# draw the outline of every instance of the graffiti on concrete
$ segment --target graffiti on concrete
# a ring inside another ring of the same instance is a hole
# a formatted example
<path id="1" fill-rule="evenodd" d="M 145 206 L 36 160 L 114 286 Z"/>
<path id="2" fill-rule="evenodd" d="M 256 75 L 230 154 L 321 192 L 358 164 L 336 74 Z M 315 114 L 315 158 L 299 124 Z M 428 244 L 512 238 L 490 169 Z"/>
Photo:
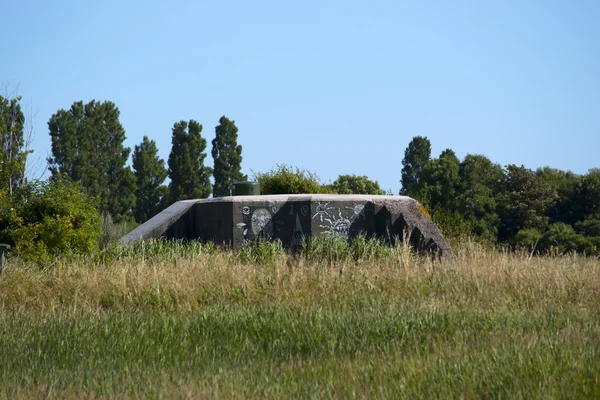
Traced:
<path id="1" fill-rule="evenodd" d="M 317 218 L 317 216 L 322 224 L 326 218 L 331 216 L 329 212 L 329 211 L 334 210 L 334 207 L 329 207 L 330 202 L 324 203 L 324 204 L 319 201 L 318 201 L 315 209 L 315 213 L 313 217 L 313 219 Z"/>
<path id="2" fill-rule="evenodd" d="M 328 213 L 328 216 L 323 218 L 324 223 L 319 226 L 324 229 L 324 234 L 332 234 L 340 236 L 347 237 L 352 234 L 352 225 L 354 221 L 365 217 L 365 203 L 358 203 L 351 206 L 346 206 L 343 212 L 341 207 L 337 208 L 337 212 Z"/>
<path id="3" fill-rule="evenodd" d="M 276 201 L 274 200 L 269 202 L 269 207 L 272 214 L 277 214 L 283 205 L 287 202 L 283 201 Z"/>
<path id="4" fill-rule="evenodd" d="M 352 222 L 348 217 L 343 216 L 341 208 L 338 208 L 338 215 L 331 215 L 330 218 L 325 218 L 324 220 L 325 224 L 319 227 L 323 228 L 326 234 L 333 234 L 346 237 L 349 235 Z"/>
<path id="5" fill-rule="evenodd" d="M 310 210 L 309 206 L 305 204 L 301 206 L 300 211 L 301 215 L 305 217 L 309 215 Z"/>
<path id="6" fill-rule="evenodd" d="M 273 226 L 271 213 L 266 208 L 260 208 L 255 210 L 252 214 L 251 219 L 251 225 L 252 233 L 257 236 L 260 240 L 265 239 L 270 239 L 273 235 Z"/>
<path id="7" fill-rule="evenodd" d="M 293 228 L 290 246 L 295 249 L 300 244 L 306 234 L 303 230 L 301 223 L 305 218 L 315 220 L 318 227 L 322 229 L 324 234 L 337 235 L 345 237 L 351 237 L 362 229 L 362 224 L 356 226 L 355 222 L 362 219 L 366 219 L 366 203 L 346 203 L 337 207 L 332 206 L 330 202 L 317 202 L 314 209 L 314 213 L 311 218 L 309 204 L 288 204 L 285 209 L 286 203 L 279 201 L 270 201 L 269 203 L 257 208 L 246 206 L 242 206 L 243 221 L 235 225 L 243 235 L 245 242 L 253 239 L 262 240 L 268 240 L 278 237 L 284 226 L 284 219 L 289 224 L 293 223 Z M 281 213 L 282 209 L 286 212 Z"/>
<path id="8" fill-rule="evenodd" d="M 352 210 L 354 217 L 359 218 L 364 218 L 365 216 L 365 204 L 364 204 L 359 203 L 352 206 L 346 206 L 346 209 Z"/>
<path id="9" fill-rule="evenodd" d="M 301 224 L 299 215 L 297 213 L 296 215 L 295 226 L 293 231 L 291 245 L 292 249 L 296 249 L 302 242 L 304 235 Z"/>

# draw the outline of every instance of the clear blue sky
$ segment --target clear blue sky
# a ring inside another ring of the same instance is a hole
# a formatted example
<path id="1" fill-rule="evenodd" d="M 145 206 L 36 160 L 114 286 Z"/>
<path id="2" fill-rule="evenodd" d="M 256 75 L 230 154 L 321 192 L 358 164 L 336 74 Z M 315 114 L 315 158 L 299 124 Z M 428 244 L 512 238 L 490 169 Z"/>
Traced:
<path id="1" fill-rule="evenodd" d="M 46 121 L 60 108 L 68 109 L 74 101 L 111 100 L 118 106 L 127 136 L 126 145 L 132 148 L 146 135 L 155 140 L 165 161 L 169 155 L 171 129 L 175 121 L 194 119 L 202 123 L 209 146 L 221 114 L 236 120 L 243 149 L 243 170 L 247 173 L 265 171 L 282 162 L 317 172 L 325 182 L 334 180 L 339 174 L 360 174 L 378 180 L 383 188 L 398 191 L 403 152 L 413 135 L 427 136 L 432 142 L 434 156 L 451 147 L 461 159 L 468 153 L 482 154 L 503 165 L 514 163 L 532 168 L 547 165 L 583 174 L 600 163 L 600 1 L 588 1 L 338 1 L 74 1 L 19 1 L 2 4 L 3 51 L 0 66 L 0 84 L 19 87 L 19 92 L 36 113 L 34 150 L 43 159 L 51 149 Z"/>

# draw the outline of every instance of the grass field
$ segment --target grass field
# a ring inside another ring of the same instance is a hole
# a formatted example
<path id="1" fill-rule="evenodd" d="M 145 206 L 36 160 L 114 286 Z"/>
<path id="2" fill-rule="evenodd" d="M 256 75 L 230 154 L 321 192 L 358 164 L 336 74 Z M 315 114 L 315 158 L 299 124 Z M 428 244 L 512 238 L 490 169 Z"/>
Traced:
<path id="1" fill-rule="evenodd" d="M 600 398 L 600 259 L 578 256 L 535 257 L 489 250 L 469 242 L 455 248 L 454 261 L 441 263 L 413 256 L 405 247 L 387 248 L 364 241 L 350 247 L 342 244 L 315 246 L 292 258 L 273 245 L 256 246 L 239 253 L 221 251 L 210 246 L 152 243 L 99 256 L 38 266 L 10 260 L 0 280 L 0 398 L 224 398 L 270 397 L 367 398 Z"/>

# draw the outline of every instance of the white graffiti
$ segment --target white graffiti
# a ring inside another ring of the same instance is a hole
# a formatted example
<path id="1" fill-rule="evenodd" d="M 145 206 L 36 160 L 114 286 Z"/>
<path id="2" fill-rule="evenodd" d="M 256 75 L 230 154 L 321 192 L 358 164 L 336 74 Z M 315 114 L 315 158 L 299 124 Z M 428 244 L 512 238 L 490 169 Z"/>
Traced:
<path id="1" fill-rule="evenodd" d="M 330 202 L 323 204 L 320 202 L 318 202 L 315 211 L 313 218 L 314 219 L 318 217 L 319 219 L 322 224 L 327 217 L 331 217 L 331 215 L 329 211 L 334 209 L 334 207 L 329 207 Z"/>
<path id="2" fill-rule="evenodd" d="M 254 211 L 251 217 L 251 224 L 252 232 L 260 238 L 258 239 L 268 239 L 272 237 L 273 233 L 273 226 L 271 213 L 265 208 L 261 208 Z"/>
<path id="3" fill-rule="evenodd" d="M 275 214 L 278 212 L 285 203 L 286 202 L 276 201 L 270 201 L 269 203 L 269 207 L 272 213 Z"/>
<path id="4" fill-rule="evenodd" d="M 243 236 L 246 236 L 248 232 L 247 224 L 242 222 L 241 223 L 237 223 L 236 226 L 242 232 Z"/>
<path id="5" fill-rule="evenodd" d="M 341 209 L 338 209 L 338 216 L 331 216 L 331 218 L 325 218 L 326 225 L 320 225 L 321 228 L 325 229 L 325 234 L 333 234 L 347 237 L 349 235 L 352 222 L 351 223 L 350 219 L 343 216 Z"/>
<path id="6" fill-rule="evenodd" d="M 246 206 L 245 205 L 242 209 L 242 213 L 245 215 L 249 215 L 250 213 L 250 207 Z"/>
<path id="7" fill-rule="evenodd" d="M 353 213 L 355 218 L 364 218 L 365 216 L 365 204 L 356 204 L 352 206 L 346 206 L 346 209 L 351 210 L 352 210 Z"/>

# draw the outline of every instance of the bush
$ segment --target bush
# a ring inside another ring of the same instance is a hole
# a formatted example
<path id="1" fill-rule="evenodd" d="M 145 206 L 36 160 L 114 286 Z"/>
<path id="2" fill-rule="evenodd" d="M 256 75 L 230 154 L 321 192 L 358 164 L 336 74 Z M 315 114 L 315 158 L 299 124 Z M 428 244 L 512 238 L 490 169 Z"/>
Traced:
<path id="1" fill-rule="evenodd" d="M 518 231 L 514 240 L 516 248 L 527 249 L 530 251 L 534 251 L 542 235 L 538 230 L 531 228 L 526 228 Z"/>
<path id="2" fill-rule="evenodd" d="M 109 246 L 117 243 L 121 237 L 125 236 L 129 232 L 136 228 L 139 224 L 134 221 L 124 221 L 120 223 L 114 223 L 110 213 L 104 213 L 101 218 L 101 233 L 99 237 L 100 248 L 105 249 Z"/>
<path id="3" fill-rule="evenodd" d="M 317 174 L 297 167 L 293 167 L 284 164 L 276 166 L 277 168 L 265 173 L 259 173 L 255 175 L 255 179 L 259 182 L 261 190 L 261 194 L 308 194 L 331 193 L 331 191 L 327 186 L 320 183 L 320 179 Z"/>
<path id="4" fill-rule="evenodd" d="M 444 237 L 447 241 L 459 242 L 464 241 L 474 236 L 475 226 L 473 222 L 467 220 L 457 212 L 451 212 L 442 208 L 438 207 L 431 210 L 431 216 L 432 220 L 441 232 Z"/>
<path id="5" fill-rule="evenodd" d="M 347 175 L 340 175 L 331 186 L 331 190 L 335 193 L 340 194 L 361 194 L 380 195 L 384 195 L 387 193 L 382 189 L 381 189 L 378 182 L 370 180 L 367 176 Z"/>
<path id="6" fill-rule="evenodd" d="M 539 249 L 547 251 L 551 249 L 560 253 L 589 251 L 592 246 L 588 239 L 582 235 L 576 233 L 572 226 L 564 223 L 557 223 L 550 225 L 549 229 L 542 235 L 539 245 Z"/>
<path id="7" fill-rule="evenodd" d="M 85 193 L 79 184 L 69 182 L 65 180 L 59 179 L 55 182 L 35 182 L 19 188 L 13 196 L 1 195 L 0 202 L 3 206 L 0 215 L 0 238 L 14 246 L 13 254 L 27 260 L 47 261 L 59 254 L 67 254 L 88 253 L 98 249 L 98 237 L 100 233 L 100 217 L 96 207 L 96 201 Z"/>

